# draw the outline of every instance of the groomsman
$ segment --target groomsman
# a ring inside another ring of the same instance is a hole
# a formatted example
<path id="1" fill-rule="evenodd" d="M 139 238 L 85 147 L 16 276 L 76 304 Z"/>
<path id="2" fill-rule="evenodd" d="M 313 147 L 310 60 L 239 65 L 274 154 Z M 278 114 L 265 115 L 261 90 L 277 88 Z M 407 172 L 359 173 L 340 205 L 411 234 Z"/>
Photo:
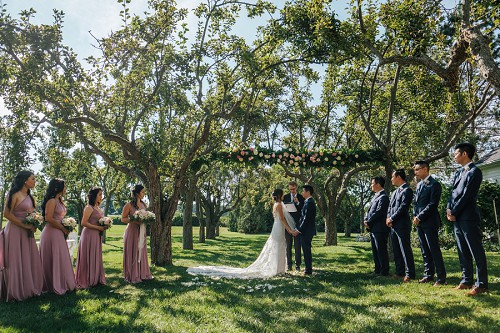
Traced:
<path id="1" fill-rule="evenodd" d="M 392 173 L 391 183 L 398 188 L 392 192 L 386 221 L 386 225 L 391 228 L 391 237 L 394 255 L 396 276 L 404 277 L 403 282 L 408 282 L 415 278 L 416 274 L 415 271 L 414 258 L 411 246 L 410 236 L 411 228 L 411 223 L 409 213 L 410 206 L 413 200 L 413 192 L 406 182 L 406 175 L 404 169 L 398 169 Z"/>
<path id="2" fill-rule="evenodd" d="M 421 283 L 433 282 L 435 272 L 437 276 L 437 280 L 433 286 L 438 286 L 446 284 L 446 272 L 444 263 L 438 240 L 438 231 L 441 224 L 441 220 L 438 211 L 438 206 L 442 190 L 441 184 L 432 177 L 429 172 L 429 164 L 425 161 L 416 161 L 414 167 L 416 178 L 422 180 L 417 184 L 415 199 L 414 198 L 413 222 L 417 230 L 421 248 L 424 264 L 424 277 L 418 281 Z"/>
<path id="3" fill-rule="evenodd" d="M 304 197 L 300 194 L 297 193 L 297 183 L 293 181 L 288 183 L 289 192 L 291 193 L 285 195 L 283 201 L 284 204 L 293 204 L 295 208 L 294 211 L 289 211 L 295 222 L 295 225 L 298 226 L 300 221 L 301 212 L 304 205 Z M 294 236 L 285 231 L 286 249 L 287 267 L 289 271 L 292 270 L 292 247 L 294 248 L 295 256 L 295 269 L 300 272 L 301 259 L 301 245 L 298 237 L 294 237 Z"/>
<path id="4" fill-rule="evenodd" d="M 378 176 L 371 179 L 371 189 L 375 194 L 371 202 L 370 207 L 365 217 L 364 222 L 365 225 L 370 232 L 371 244 L 375 268 L 374 273 L 378 276 L 389 276 L 389 261 L 387 245 L 388 241 L 388 236 L 390 229 L 385 225 L 389 203 L 389 199 L 384 190 L 385 180 L 383 177 Z"/>
<path id="5" fill-rule="evenodd" d="M 477 200 L 479 188 L 482 180 L 482 171 L 472 162 L 476 149 L 471 143 L 461 143 L 456 146 L 454 157 L 455 161 L 462 166 L 455 174 L 453 185 L 449 201 L 447 207 L 447 219 L 453 223 L 454 231 L 457 244 L 459 259 L 462 271 L 462 279 L 459 285 L 454 289 L 470 289 L 473 284 L 473 258 L 476 264 L 477 276 L 477 280 L 472 290 L 467 293 L 472 296 L 487 292 L 488 288 L 488 284 L 487 263 L 484 249 L 482 243 L 482 235 L 480 227 L 480 214 L 477 205 Z"/>

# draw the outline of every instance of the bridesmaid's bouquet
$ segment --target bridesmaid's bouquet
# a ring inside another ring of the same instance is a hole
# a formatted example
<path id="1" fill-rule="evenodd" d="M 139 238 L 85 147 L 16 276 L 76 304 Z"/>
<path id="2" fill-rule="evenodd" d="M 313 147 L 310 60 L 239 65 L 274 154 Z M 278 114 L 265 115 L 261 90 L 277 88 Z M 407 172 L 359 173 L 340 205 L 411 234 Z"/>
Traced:
<path id="1" fill-rule="evenodd" d="M 112 224 L 112 219 L 108 217 L 103 217 L 99 219 L 98 222 L 99 225 L 105 227 L 105 229 L 107 229 L 111 228 Z M 102 233 L 104 232 L 100 231 L 100 235 L 104 234 Z"/>
<path id="2" fill-rule="evenodd" d="M 26 218 L 24 222 L 24 224 L 31 225 L 38 229 L 42 230 L 44 225 L 44 219 L 42 215 L 39 213 L 34 211 L 30 213 L 28 211 Z M 33 231 L 29 230 L 28 231 L 28 237 L 33 239 L 34 235 Z"/>
<path id="3" fill-rule="evenodd" d="M 156 219 L 155 213 L 142 209 L 141 210 L 137 210 L 131 217 L 131 221 L 140 222 L 147 225 L 148 224 L 153 223 Z"/>
<path id="4" fill-rule="evenodd" d="M 77 225 L 77 223 L 75 219 L 71 217 L 67 217 L 62 220 L 62 225 L 70 232 L 74 231 L 76 229 Z M 65 235 L 65 238 L 67 238 L 67 235 Z"/>

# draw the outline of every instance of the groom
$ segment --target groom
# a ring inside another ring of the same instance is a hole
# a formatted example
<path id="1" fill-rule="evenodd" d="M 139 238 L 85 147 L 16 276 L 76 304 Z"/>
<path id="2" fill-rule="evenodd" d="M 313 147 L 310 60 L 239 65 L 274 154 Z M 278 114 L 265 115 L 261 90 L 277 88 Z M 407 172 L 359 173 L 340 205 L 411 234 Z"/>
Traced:
<path id="1" fill-rule="evenodd" d="M 303 209 L 302 207 L 301 215 L 298 226 L 295 231 L 294 236 L 299 235 L 298 237 L 302 247 L 302 251 L 304 255 L 305 268 L 304 275 L 312 275 L 312 260 L 311 245 L 312 239 L 316 234 L 315 220 L 316 214 L 316 206 L 312 195 L 315 191 L 311 185 L 304 185 L 302 188 L 302 195 L 305 199 Z"/>

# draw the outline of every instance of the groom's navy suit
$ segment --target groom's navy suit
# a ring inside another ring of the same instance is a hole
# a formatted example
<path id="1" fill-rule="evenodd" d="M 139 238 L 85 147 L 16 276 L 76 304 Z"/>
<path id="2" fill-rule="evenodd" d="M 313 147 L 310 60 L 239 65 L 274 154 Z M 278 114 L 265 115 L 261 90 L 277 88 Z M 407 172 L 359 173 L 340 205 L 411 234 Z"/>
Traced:
<path id="1" fill-rule="evenodd" d="M 385 276 L 389 274 L 389 261 L 387 245 L 389 230 L 390 230 L 386 225 L 386 220 L 389 203 L 389 199 L 384 190 L 381 190 L 375 194 L 371 202 L 370 207 L 365 217 L 370 233 L 371 242 L 373 257 L 375 265 L 375 274 L 379 274 Z"/>
<path id="2" fill-rule="evenodd" d="M 413 192 L 408 184 L 404 183 L 392 192 L 388 211 L 386 216 L 392 220 L 391 237 L 395 263 L 395 273 L 400 276 L 405 276 L 411 279 L 415 279 L 415 271 L 414 258 L 411 246 L 410 236 L 411 228 L 411 223 L 409 215 L 409 211 L 413 198 Z"/>
<path id="3" fill-rule="evenodd" d="M 297 229 L 300 233 L 299 237 L 302 249 L 304 255 L 305 269 L 305 273 L 309 274 L 312 273 L 312 256 L 311 247 L 312 239 L 316 234 L 315 217 L 316 219 L 316 205 L 314 200 L 311 196 L 304 201 L 304 205 L 301 212 L 301 215 Z"/>
<path id="4" fill-rule="evenodd" d="M 472 163 L 456 171 L 453 186 L 447 208 L 451 210 L 451 215 L 456 216 L 456 221 L 452 222 L 454 227 L 454 231 L 457 244 L 460 263 L 462 271 L 462 284 L 473 285 L 473 257 L 475 261 L 477 269 L 477 279 L 476 286 L 483 288 L 488 288 L 487 265 L 486 258 L 484 249 L 482 245 L 482 233 L 480 227 L 480 213 L 476 203 L 479 189 L 482 179 L 482 171 Z"/>
<path id="5" fill-rule="evenodd" d="M 423 180 L 418 183 L 415 197 L 413 214 L 420 221 L 417 227 L 416 226 L 421 248 L 424 264 L 424 278 L 433 280 L 436 272 L 438 282 L 442 283 L 446 283 L 446 272 L 444 263 L 438 240 L 438 232 L 441 222 L 438 210 L 438 206 L 442 190 L 441 184 L 432 177 L 430 175 L 427 180 Z"/>

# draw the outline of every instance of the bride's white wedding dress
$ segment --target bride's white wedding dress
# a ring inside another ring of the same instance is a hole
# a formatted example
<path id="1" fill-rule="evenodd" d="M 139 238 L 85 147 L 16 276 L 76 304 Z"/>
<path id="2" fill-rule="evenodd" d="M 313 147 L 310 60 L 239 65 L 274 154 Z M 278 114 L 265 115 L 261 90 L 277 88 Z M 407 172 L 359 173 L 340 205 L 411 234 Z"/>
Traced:
<path id="1" fill-rule="evenodd" d="M 246 268 L 241 268 L 222 266 L 201 266 L 188 268 L 187 272 L 194 275 L 207 275 L 213 277 L 236 278 L 242 279 L 263 278 L 269 278 L 284 272 L 286 268 L 286 251 L 285 228 L 280 220 L 280 216 L 276 211 L 276 205 L 282 205 L 284 215 L 287 222 L 293 230 L 295 226 L 294 220 L 286 210 L 282 203 L 275 203 L 273 207 L 275 214 L 273 227 L 270 235 L 256 261 Z"/>

